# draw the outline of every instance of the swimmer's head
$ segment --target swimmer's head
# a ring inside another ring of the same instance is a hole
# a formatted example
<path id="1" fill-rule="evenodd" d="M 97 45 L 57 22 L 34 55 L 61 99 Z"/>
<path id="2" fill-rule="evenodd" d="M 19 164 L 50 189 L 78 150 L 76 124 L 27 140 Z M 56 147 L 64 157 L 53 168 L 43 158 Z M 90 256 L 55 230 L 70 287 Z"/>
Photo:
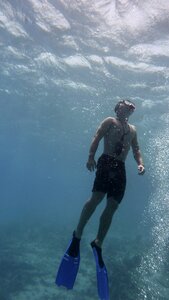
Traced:
<path id="1" fill-rule="evenodd" d="M 123 116 L 127 118 L 134 112 L 135 108 L 136 108 L 134 103 L 127 99 L 128 100 L 120 100 L 116 105 L 114 110 L 117 116 Z"/>

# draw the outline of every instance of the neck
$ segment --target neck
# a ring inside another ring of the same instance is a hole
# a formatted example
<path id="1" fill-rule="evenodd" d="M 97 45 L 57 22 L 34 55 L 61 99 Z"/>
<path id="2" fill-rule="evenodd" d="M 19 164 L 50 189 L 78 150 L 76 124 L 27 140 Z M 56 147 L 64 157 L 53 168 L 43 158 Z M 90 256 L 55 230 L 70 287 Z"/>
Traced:
<path id="1" fill-rule="evenodd" d="M 116 119 L 120 121 L 122 123 L 128 123 L 128 119 L 126 117 L 122 116 L 117 116 Z"/>

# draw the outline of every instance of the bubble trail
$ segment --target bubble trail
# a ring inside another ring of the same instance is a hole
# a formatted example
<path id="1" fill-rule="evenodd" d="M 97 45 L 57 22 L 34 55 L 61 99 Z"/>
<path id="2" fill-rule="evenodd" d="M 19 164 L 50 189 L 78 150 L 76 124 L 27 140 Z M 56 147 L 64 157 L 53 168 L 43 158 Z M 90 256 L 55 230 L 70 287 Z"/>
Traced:
<path id="1" fill-rule="evenodd" d="M 161 300 L 168 299 L 169 291 L 169 187 L 168 189 L 169 178 L 169 114 L 164 114 L 161 119 L 165 125 L 163 130 L 156 132 L 155 136 L 151 138 L 149 148 L 149 155 L 151 162 L 151 166 L 149 170 L 150 175 L 152 178 L 153 191 L 151 195 L 147 210 L 145 213 L 145 222 L 151 222 L 152 225 L 150 235 L 152 243 L 147 253 L 143 255 L 141 263 L 138 269 L 139 292 L 138 299 L 141 300 Z"/>

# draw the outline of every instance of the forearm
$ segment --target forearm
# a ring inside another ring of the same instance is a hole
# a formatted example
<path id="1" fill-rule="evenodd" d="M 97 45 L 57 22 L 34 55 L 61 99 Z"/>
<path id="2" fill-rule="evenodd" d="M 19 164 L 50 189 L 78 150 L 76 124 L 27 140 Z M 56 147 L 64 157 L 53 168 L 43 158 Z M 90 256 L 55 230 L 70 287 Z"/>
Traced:
<path id="1" fill-rule="evenodd" d="M 99 140 L 95 138 L 94 138 L 91 144 L 89 151 L 89 155 L 88 160 L 86 165 L 88 170 L 90 171 L 94 171 L 96 167 L 96 163 L 94 157 L 99 144 Z"/>
<path id="2" fill-rule="evenodd" d="M 134 157 L 138 165 L 144 165 L 144 164 L 141 154 L 140 150 L 138 150 L 138 151 L 134 153 Z"/>
<path id="3" fill-rule="evenodd" d="M 94 138 L 91 144 L 89 151 L 89 158 L 94 159 L 95 154 L 97 150 L 99 143 L 98 139 Z"/>

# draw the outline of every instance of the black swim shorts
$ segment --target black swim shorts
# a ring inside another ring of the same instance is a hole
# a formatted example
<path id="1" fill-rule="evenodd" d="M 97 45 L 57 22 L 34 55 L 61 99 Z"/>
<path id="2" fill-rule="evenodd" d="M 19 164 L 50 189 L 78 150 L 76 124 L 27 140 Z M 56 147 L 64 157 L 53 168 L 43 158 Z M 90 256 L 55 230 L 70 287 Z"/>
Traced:
<path id="1" fill-rule="evenodd" d="M 113 157 L 106 154 L 102 154 L 98 160 L 97 165 L 96 177 L 95 178 L 93 187 L 92 192 L 102 192 L 107 194 L 107 198 L 113 197 L 118 203 L 120 203 L 124 195 L 126 184 L 126 175 L 125 166 L 124 162 L 121 161 L 114 158 Z"/>

